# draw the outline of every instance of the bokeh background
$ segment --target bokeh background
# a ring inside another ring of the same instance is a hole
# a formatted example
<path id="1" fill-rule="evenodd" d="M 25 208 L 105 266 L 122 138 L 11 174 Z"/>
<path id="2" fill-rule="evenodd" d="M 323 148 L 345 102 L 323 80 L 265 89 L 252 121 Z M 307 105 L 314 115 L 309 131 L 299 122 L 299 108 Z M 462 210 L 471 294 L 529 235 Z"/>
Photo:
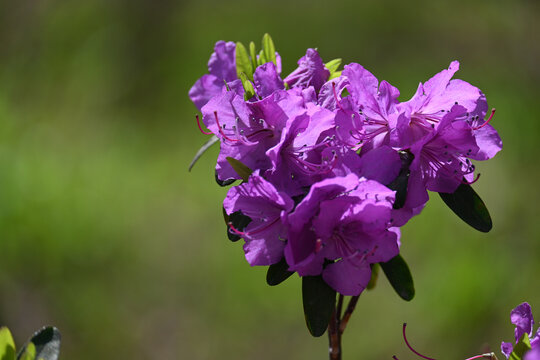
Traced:
<path id="1" fill-rule="evenodd" d="M 312 0 L 153 1 L 149 0 L 85 1 L 21 0 L 0 2 L 0 324 L 10 326 L 19 345 L 41 325 L 54 324 L 63 332 L 62 359 L 326 359 L 327 338 L 313 339 L 305 329 L 298 276 L 277 287 L 266 286 L 264 268 L 252 268 L 244 261 L 241 244 L 226 241 L 220 203 L 227 190 L 215 185 L 213 170 L 217 148 L 209 153 L 188 173 L 188 162 L 206 138 L 198 132 L 194 119 L 196 110 L 187 97 L 188 88 L 206 71 L 206 63 L 216 40 L 259 41 L 265 32 L 270 32 L 283 59 L 284 73 L 292 71 L 307 47 L 317 47 L 325 62 L 341 56 L 345 63 L 356 61 L 401 90 L 403 102 L 413 94 L 417 86 L 457 58 L 462 63 L 458 76 L 481 88 L 497 111 L 493 123 L 503 138 L 504 150 L 488 163 L 476 164 L 483 177 L 474 186 L 490 209 L 494 223 L 492 232 L 484 235 L 463 224 L 434 193 L 424 212 L 404 227 L 402 252 L 413 272 L 417 296 L 410 304 L 400 300 L 382 276 L 375 291 L 363 293 L 344 338 L 344 359 L 412 359 L 401 338 L 401 323 L 408 322 L 411 342 L 424 353 L 440 359 L 463 359 L 490 348 L 497 351 L 501 342 L 514 336 L 508 312 L 521 301 L 529 301 L 540 320 L 540 245 L 538 148 L 540 133 L 540 5 L 536 0 L 458 0 L 441 2 L 373 0 L 336 2 Z"/>

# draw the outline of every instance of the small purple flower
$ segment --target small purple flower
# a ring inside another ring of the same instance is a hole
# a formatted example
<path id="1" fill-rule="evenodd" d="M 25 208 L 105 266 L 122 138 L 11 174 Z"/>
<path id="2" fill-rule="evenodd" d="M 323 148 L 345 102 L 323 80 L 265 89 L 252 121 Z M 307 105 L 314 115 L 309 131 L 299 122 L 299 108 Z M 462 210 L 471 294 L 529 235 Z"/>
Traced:
<path id="1" fill-rule="evenodd" d="M 231 188 L 224 201 L 224 208 L 228 215 L 238 211 L 252 220 L 242 232 L 231 227 L 231 231 L 245 239 L 244 251 L 246 258 L 250 265 L 270 265 L 280 261 L 283 256 L 287 231 L 283 219 L 294 207 L 293 201 L 284 193 L 279 191 L 256 172 L 250 176 L 248 182 Z"/>
<path id="2" fill-rule="evenodd" d="M 214 51 L 210 57 L 208 64 L 209 74 L 203 75 L 193 86 L 189 92 L 189 96 L 192 101 L 199 110 L 213 97 L 220 94 L 226 82 L 230 82 L 237 79 L 235 57 L 236 46 L 234 42 L 229 42 L 219 41 L 215 44 Z"/>
<path id="3" fill-rule="evenodd" d="M 264 98 L 270 95 L 275 91 L 284 89 L 284 85 L 283 81 L 280 77 L 275 66 L 273 62 L 268 62 L 268 63 L 258 66 L 253 76 L 254 80 L 255 89 L 259 97 Z"/>
<path id="4" fill-rule="evenodd" d="M 330 75 L 329 71 L 324 65 L 321 58 L 315 49 L 308 49 L 305 56 L 304 56 L 298 60 L 298 68 L 288 75 L 284 80 L 291 88 L 298 87 L 304 89 L 313 86 L 316 92 L 318 92 L 322 86 L 328 79 Z"/>
<path id="5" fill-rule="evenodd" d="M 533 338 L 533 331 L 534 321 L 530 305 L 526 301 L 512 310 L 510 317 L 512 324 L 516 325 L 514 333 L 515 343 L 516 345 L 524 335 L 527 335 L 532 349 L 526 353 L 523 359 L 526 360 L 540 360 L 540 328 Z M 501 351 L 506 357 L 508 360 L 514 349 L 514 345 L 509 342 L 501 342 Z"/>
<path id="6" fill-rule="evenodd" d="M 399 253 L 399 229 L 389 227 L 394 196 L 394 192 L 375 181 L 362 179 L 353 174 L 342 177 L 337 177 L 321 181 L 312 185 L 308 194 L 287 218 L 289 226 L 288 242 L 284 253 L 291 270 L 297 271 L 301 276 L 322 274 L 324 280 L 334 289 L 344 295 L 359 295 L 367 285 L 371 276 L 370 264 L 389 260 Z M 332 262 L 325 266 L 325 261 Z"/>

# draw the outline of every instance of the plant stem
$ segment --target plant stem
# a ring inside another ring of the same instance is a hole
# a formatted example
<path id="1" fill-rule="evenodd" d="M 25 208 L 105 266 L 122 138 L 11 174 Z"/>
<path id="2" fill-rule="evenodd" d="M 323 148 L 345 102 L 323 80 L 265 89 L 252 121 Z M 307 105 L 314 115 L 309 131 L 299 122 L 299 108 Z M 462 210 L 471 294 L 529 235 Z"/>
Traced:
<path id="1" fill-rule="evenodd" d="M 359 294 L 358 296 L 355 296 L 351 297 L 346 310 L 340 322 L 339 328 L 339 332 L 340 336 L 344 332 L 350 318 L 354 310 L 359 298 Z"/>
<path id="2" fill-rule="evenodd" d="M 339 316 L 337 316 L 338 313 L 335 308 L 330 319 L 328 330 L 329 342 L 329 356 L 330 360 L 341 360 L 341 335 L 339 331 Z"/>

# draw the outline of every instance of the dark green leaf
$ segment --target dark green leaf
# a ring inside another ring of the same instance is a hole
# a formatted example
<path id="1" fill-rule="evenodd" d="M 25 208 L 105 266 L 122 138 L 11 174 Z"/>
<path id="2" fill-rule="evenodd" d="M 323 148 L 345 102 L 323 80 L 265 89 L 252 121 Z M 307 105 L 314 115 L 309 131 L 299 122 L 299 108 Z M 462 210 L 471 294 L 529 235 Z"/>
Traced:
<path id="1" fill-rule="evenodd" d="M 236 179 L 234 179 L 220 180 L 218 176 L 217 171 L 215 171 L 215 180 L 218 185 L 222 187 L 224 187 L 230 185 L 236 181 Z"/>
<path id="2" fill-rule="evenodd" d="M 289 266 L 283 257 L 280 262 L 270 265 L 267 272 L 266 279 L 268 285 L 273 286 L 277 285 L 281 283 L 290 277 L 294 272 L 288 271 Z"/>
<path id="3" fill-rule="evenodd" d="M 512 352 L 509 358 L 509 360 L 522 360 L 525 353 L 531 349 L 531 347 L 528 335 L 525 333 L 520 340 L 514 347 Z"/>
<path id="4" fill-rule="evenodd" d="M 482 232 L 489 232 L 492 228 L 492 221 L 489 213 L 483 201 L 472 188 L 469 184 L 461 184 L 454 193 L 439 193 L 441 197 L 448 207 L 465 222 L 472 227 Z"/>
<path id="5" fill-rule="evenodd" d="M 387 262 L 380 264 L 384 272 L 390 283 L 399 296 L 405 300 L 408 301 L 412 300 L 415 294 L 414 283 L 408 266 L 404 259 L 399 254 Z"/>
<path id="6" fill-rule="evenodd" d="M 194 157 L 189 166 L 188 171 L 192 171 L 191 170 L 195 164 L 204 153 L 213 145 L 219 141 L 218 137 L 214 135 L 206 142 L 205 142 L 197 152 Z"/>
<path id="7" fill-rule="evenodd" d="M 256 47 L 254 42 L 250 42 L 249 46 L 249 50 L 250 54 L 251 62 L 253 70 L 254 73 L 257 67 L 258 66 L 257 61 Z"/>
<path id="8" fill-rule="evenodd" d="M 30 342 L 34 344 L 36 352 L 36 359 L 51 360 L 57 360 L 59 355 L 60 349 L 61 336 L 59 331 L 54 327 L 44 327 L 33 335 L 25 345 L 20 351 L 17 358 L 18 360 L 22 360 L 22 355 L 24 354 L 27 347 Z"/>
<path id="9" fill-rule="evenodd" d="M 244 98 L 246 101 L 250 99 L 254 96 L 255 96 L 255 91 L 253 85 L 249 79 L 247 77 L 245 73 L 243 73 L 239 76 L 242 82 L 245 93 L 244 94 Z"/>
<path id="10" fill-rule="evenodd" d="M 237 76 L 241 79 L 241 74 L 246 74 L 247 78 L 252 79 L 253 71 L 252 65 L 247 51 L 245 47 L 241 42 L 236 42 L 236 64 Z"/>
<path id="11" fill-rule="evenodd" d="M 247 166 L 245 165 L 241 162 L 231 157 L 226 157 L 226 159 L 236 172 L 243 180 L 247 182 L 249 178 L 253 171 Z"/>
<path id="12" fill-rule="evenodd" d="M 323 279 L 321 275 L 317 276 L 304 276 L 302 279 L 302 289 L 303 305 L 306 323 L 307 326 L 312 336 L 317 337 L 323 335 L 327 328 L 330 320 L 331 315 L 335 307 L 335 303 L 336 291 L 331 288 Z"/>
<path id="13" fill-rule="evenodd" d="M 336 58 L 338 59 L 334 59 L 326 63 L 325 66 L 330 72 L 332 74 L 336 72 L 341 64 L 342 60 L 341 58 Z"/>
<path id="14" fill-rule="evenodd" d="M 268 33 L 265 33 L 262 40 L 262 47 L 264 55 L 266 62 L 272 62 L 277 66 L 275 50 L 275 47 L 272 39 Z"/>
<path id="15" fill-rule="evenodd" d="M 397 177 L 389 184 L 387 184 L 387 187 L 397 192 L 396 193 L 395 201 L 392 208 L 399 209 L 403 207 L 405 203 L 407 195 L 407 190 L 410 171 L 409 168 L 414 158 L 412 154 L 404 151 L 400 151 L 399 154 L 401 161 L 401 168 L 399 173 Z"/>
<path id="16" fill-rule="evenodd" d="M 229 240 L 234 242 L 239 240 L 241 237 L 233 232 L 229 228 L 229 221 L 235 229 L 239 231 L 243 231 L 252 220 L 247 216 L 246 216 L 239 211 L 237 211 L 228 216 L 229 220 L 227 222 L 227 235 Z"/>

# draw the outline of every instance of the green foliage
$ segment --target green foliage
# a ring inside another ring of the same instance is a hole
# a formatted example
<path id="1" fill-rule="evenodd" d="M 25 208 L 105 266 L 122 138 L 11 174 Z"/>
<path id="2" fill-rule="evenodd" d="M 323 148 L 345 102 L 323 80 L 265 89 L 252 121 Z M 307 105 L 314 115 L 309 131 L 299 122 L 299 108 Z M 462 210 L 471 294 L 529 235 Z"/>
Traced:
<path id="1" fill-rule="evenodd" d="M 337 58 L 325 63 L 325 66 L 330 72 L 329 80 L 336 78 L 340 76 L 341 76 L 341 71 L 338 71 L 338 69 L 342 63 L 342 59 L 341 58 Z"/>
<path id="2" fill-rule="evenodd" d="M 526 353 L 528 351 L 532 348 L 531 347 L 529 339 L 528 334 L 525 333 L 520 340 L 514 347 L 512 352 L 509 358 L 509 360 L 521 360 Z"/>
<path id="3" fill-rule="evenodd" d="M 250 175 L 252 174 L 253 170 L 252 170 L 247 166 L 238 160 L 235 159 L 231 157 L 227 157 L 226 159 L 236 172 L 244 181 L 248 181 Z"/>
<path id="4" fill-rule="evenodd" d="M 238 78 L 242 78 L 243 73 L 248 79 L 253 80 L 253 73 L 255 69 L 253 66 L 247 51 L 245 47 L 241 42 L 237 42 L 235 51 L 236 55 L 236 64 L 237 74 Z"/>
<path id="5" fill-rule="evenodd" d="M 32 336 L 20 350 L 16 357 L 15 354 L 15 345 L 11 334 L 8 328 L 2 327 L 0 330 L 0 360 L 57 360 L 59 356 L 61 337 L 59 331 L 53 327 L 45 327 L 39 330 L 35 333 Z"/>
<path id="6" fill-rule="evenodd" d="M 327 328 L 333 311 L 335 306 L 336 291 L 331 288 L 323 279 L 321 275 L 317 276 L 306 276 L 302 277 L 302 292 L 303 306 L 306 324 L 312 336 L 318 337 L 323 335 Z"/>
<path id="7" fill-rule="evenodd" d="M 287 271 L 289 267 L 284 257 L 278 263 L 270 265 L 267 271 L 266 280 L 268 285 L 273 286 L 277 285 L 281 283 L 290 277 L 295 272 Z"/>
<path id="8" fill-rule="evenodd" d="M 398 295 L 403 299 L 407 301 L 412 300 L 415 294 L 413 279 L 408 266 L 403 257 L 399 254 L 387 262 L 380 264 L 384 272 L 390 283 Z"/>
<path id="9" fill-rule="evenodd" d="M 244 90 L 245 91 L 244 96 L 245 100 L 248 100 L 255 96 L 255 91 L 252 82 L 248 79 L 246 74 L 241 72 L 240 76 L 239 76 L 242 82 Z"/>
<path id="10" fill-rule="evenodd" d="M 483 201 L 472 188 L 469 184 L 461 184 L 454 193 L 439 193 L 441 197 L 448 207 L 465 222 L 472 227 L 482 232 L 489 232 L 492 227 L 492 221 L 489 213 Z"/>
<path id="11" fill-rule="evenodd" d="M 265 33 L 262 40 L 262 50 L 265 61 L 266 62 L 273 62 L 277 67 L 276 56 L 276 52 L 274 44 L 272 39 L 268 33 Z"/>

